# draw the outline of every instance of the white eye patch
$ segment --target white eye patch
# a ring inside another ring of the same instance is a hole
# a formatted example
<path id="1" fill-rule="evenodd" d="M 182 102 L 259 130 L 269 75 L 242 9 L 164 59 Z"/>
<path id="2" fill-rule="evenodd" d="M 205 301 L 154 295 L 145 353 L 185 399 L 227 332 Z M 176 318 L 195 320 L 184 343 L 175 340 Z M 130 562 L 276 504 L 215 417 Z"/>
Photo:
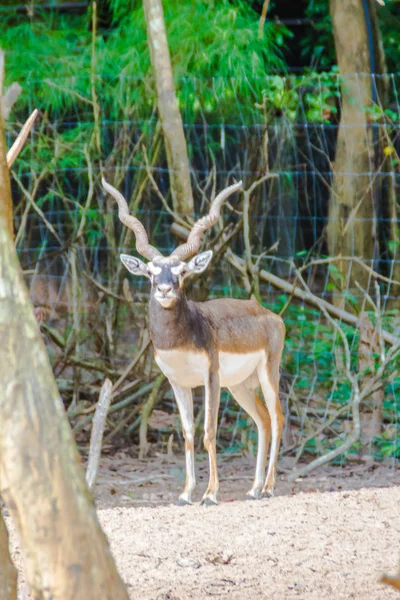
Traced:
<path id="1" fill-rule="evenodd" d="M 185 267 L 186 265 L 185 263 L 181 263 L 177 266 L 173 267 L 171 267 L 171 272 L 175 275 L 180 275 Z"/>
<path id="2" fill-rule="evenodd" d="M 149 262 L 147 265 L 147 267 L 150 273 L 154 275 L 158 275 L 161 273 L 162 269 L 163 268 L 154 265 L 153 263 Z"/>

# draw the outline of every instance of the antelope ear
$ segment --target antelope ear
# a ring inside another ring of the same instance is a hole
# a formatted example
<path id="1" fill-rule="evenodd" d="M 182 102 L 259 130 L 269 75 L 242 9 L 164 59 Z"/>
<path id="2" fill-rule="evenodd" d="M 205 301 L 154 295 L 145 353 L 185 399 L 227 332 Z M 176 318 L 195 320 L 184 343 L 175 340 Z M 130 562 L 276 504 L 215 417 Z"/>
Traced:
<path id="1" fill-rule="evenodd" d="M 205 271 L 209 265 L 211 261 L 213 254 L 212 250 L 208 250 L 197 255 L 191 259 L 187 265 L 187 275 L 194 274 L 199 274 Z"/>
<path id="2" fill-rule="evenodd" d="M 129 272 L 135 275 L 145 276 L 150 277 L 147 266 L 143 261 L 138 258 L 129 255 L 121 254 L 120 258 L 125 267 L 129 270 Z"/>

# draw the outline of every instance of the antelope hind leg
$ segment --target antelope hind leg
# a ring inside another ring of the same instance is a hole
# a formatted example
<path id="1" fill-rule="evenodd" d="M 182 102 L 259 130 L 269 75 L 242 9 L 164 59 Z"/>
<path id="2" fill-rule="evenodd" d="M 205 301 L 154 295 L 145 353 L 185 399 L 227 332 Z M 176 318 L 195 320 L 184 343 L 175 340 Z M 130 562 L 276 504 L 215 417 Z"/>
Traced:
<path id="1" fill-rule="evenodd" d="M 241 407 L 252 417 L 256 424 L 258 432 L 258 446 L 255 476 L 251 489 L 247 493 L 248 499 L 261 499 L 265 475 L 267 454 L 271 436 L 271 423 L 269 414 L 267 409 L 254 390 L 248 387 L 245 382 L 231 388 L 230 391 Z"/>

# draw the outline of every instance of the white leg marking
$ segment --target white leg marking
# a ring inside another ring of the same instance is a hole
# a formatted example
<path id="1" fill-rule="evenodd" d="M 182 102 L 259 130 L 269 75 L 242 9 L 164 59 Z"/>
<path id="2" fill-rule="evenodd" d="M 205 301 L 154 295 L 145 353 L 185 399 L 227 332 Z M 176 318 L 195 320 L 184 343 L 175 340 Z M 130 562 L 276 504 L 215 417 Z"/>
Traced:
<path id="1" fill-rule="evenodd" d="M 209 456 L 209 465 L 210 473 L 208 486 L 202 500 L 202 504 L 217 504 L 217 496 L 219 484 L 217 468 L 216 445 L 216 439 L 218 419 L 218 415 L 220 400 L 220 384 L 218 374 L 214 373 L 210 373 L 209 380 L 205 387 L 205 427 L 204 444 Z"/>
<path id="2" fill-rule="evenodd" d="M 193 406 L 192 389 L 182 387 L 170 382 L 175 395 L 182 423 L 182 427 L 185 439 L 186 474 L 186 483 L 184 491 L 180 496 L 180 500 L 187 503 L 191 504 L 191 495 L 195 487 L 195 470 L 194 447 L 194 429 Z"/>
<path id="3" fill-rule="evenodd" d="M 277 393 L 271 385 L 267 372 L 266 365 L 262 364 L 258 369 L 259 378 L 263 393 L 264 399 L 270 415 L 271 423 L 271 446 L 266 483 L 272 477 L 274 477 L 275 465 L 278 455 L 279 446 L 278 429 L 278 421 L 276 409 L 277 397 Z"/>
<path id="4" fill-rule="evenodd" d="M 245 383 L 229 388 L 231 393 L 242 408 L 252 417 L 256 424 L 258 432 L 258 444 L 257 459 L 255 477 L 252 488 L 248 493 L 249 496 L 256 498 L 258 497 L 263 487 L 265 475 L 267 452 L 268 451 L 267 442 L 268 437 L 265 422 L 257 409 L 254 390 L 249 389 Z"/>

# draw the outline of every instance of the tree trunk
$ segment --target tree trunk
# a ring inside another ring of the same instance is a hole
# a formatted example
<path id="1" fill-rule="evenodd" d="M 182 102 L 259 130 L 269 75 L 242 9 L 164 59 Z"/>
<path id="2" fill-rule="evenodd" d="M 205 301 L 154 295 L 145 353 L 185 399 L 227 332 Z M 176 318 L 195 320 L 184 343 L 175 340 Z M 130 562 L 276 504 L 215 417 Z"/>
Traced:
<path id="1" fill-rule="evenodd" d="M 8 534 L 1 512 L 0 513 L 0 600 L 16 600 L 17 596 L 17 572 L 12 562 L 9 552 Z"/>
<path id="2" fill-rule="evenodd" d="M 128 600 L 128 595 L 118 574 L 105 537 L 99 525 L 92 498 L 87 489 L 79 457 L 28 295 L 8 227 L 4 210 L 0 217 L 0 490 L 17 530 L 23 556 L 27 582 L 35 599 L 51 598 L 55 600 Z M 0 130 L 0 206 L 6 206 L 11 202 L 3 134 Z"/>
<path id="3" fill-rule="evenodd" d="M 368 115 L 366 109 L 372 105 L 372 85 L 369 49 L 364 9 L 362 0 L 330 0 L 330 9 L 332 17 L 336 51 L 342 84 L 341 97 L 341 119 L 339 129 L 332 187 L 329 210 L 328 237 L 329 255 L 334 256 L 340 254 L 360 257 L 369 264 L 373 261 L 376 238 L 376 219 L 373 190 L 373 179 L 375 167 L 372 131 L 368 123 Z M 338 266 L 342 278 L 338 281 L 339 291 L 333 294 L 334 305 L 343 305 L 343 291 L 356 292 L 355 281 L 359 282 L 366 291 L 369 287 L 369 274 L 359 266 L 354 264 L 348 273 L 348 263 L 342 262 Z"/>
<path id="4" fill-rule="evenodd" d="M 392 262 L 392 267 L 388 274 L 395 280 L 400 281 L 400 205 L 398 201 L 398 196 L 396 190 L 396 181 L 393 166 L 389 157 L 385 162 L 387 166 L 388 178 L 388 210 L 390 222 L 390 238 L 389 255 Z M 391 286 L 390 291 L 390 297 L 386 308 L 393 310 L 395 309 L 400 310 L 400 294 L 397 292 L 398 288 Z M 399 316 L 396 321 L 399 322 Z"/>
<path id="5" fill-rule="evenodd" d="M 389 267 L 389 276 L 399 282 L 400 278 L 400 206 L 397 200 L 396 181 L 396 176 L 392 155 L 385 156 L 383 149 L 391 145 L 390 138 L 382 118 L 380 130 L 382 132 L 375 148 L 375 152 L 377 157 L 376 164 L 380 165 L 380 169 L 385 175 L 381 175 L 376 178 L 376 190 L 379 195 L 378 202 L 381 206 L 377 218 L 390 218 L 390 229 L 381 233 L 380 238 L 382 242 L 381 255 L 387 253 L 392 263 Z M 375 73 L 386 76 L 387 72 L 383 43 L 376 12 L 377 8 L 375 0 L 368 0 L 368 5 L 371 18 L 371 30 L 374 48 Z M 380 77 L 375 79 L 376 88 L 379 106 L 383 109 L 387 107 L 389 96 L 390 80 L 386 77 Z M 386 305 L 386 309 L 400 309 L 400 295 L 396 293 L 396 288 L 392 287 L 388 290 L 390 297 Z M 389 232 L 389 244 L 387 238 Z"/>
<path id="6" fill-rule="evenodd" d="M 190 214 L 194 212 L 194 206 L 190 180 L 189 165 L 186 143 L 181 116 L 179 110 L 174 87 L 171 63 L 161 0 L 144 0 L 144 7 L 151 58 L 156 81 L 158 108 L 165 141 L 166 152 L 169 170 L 173 209 L 178 213 Z"/>

